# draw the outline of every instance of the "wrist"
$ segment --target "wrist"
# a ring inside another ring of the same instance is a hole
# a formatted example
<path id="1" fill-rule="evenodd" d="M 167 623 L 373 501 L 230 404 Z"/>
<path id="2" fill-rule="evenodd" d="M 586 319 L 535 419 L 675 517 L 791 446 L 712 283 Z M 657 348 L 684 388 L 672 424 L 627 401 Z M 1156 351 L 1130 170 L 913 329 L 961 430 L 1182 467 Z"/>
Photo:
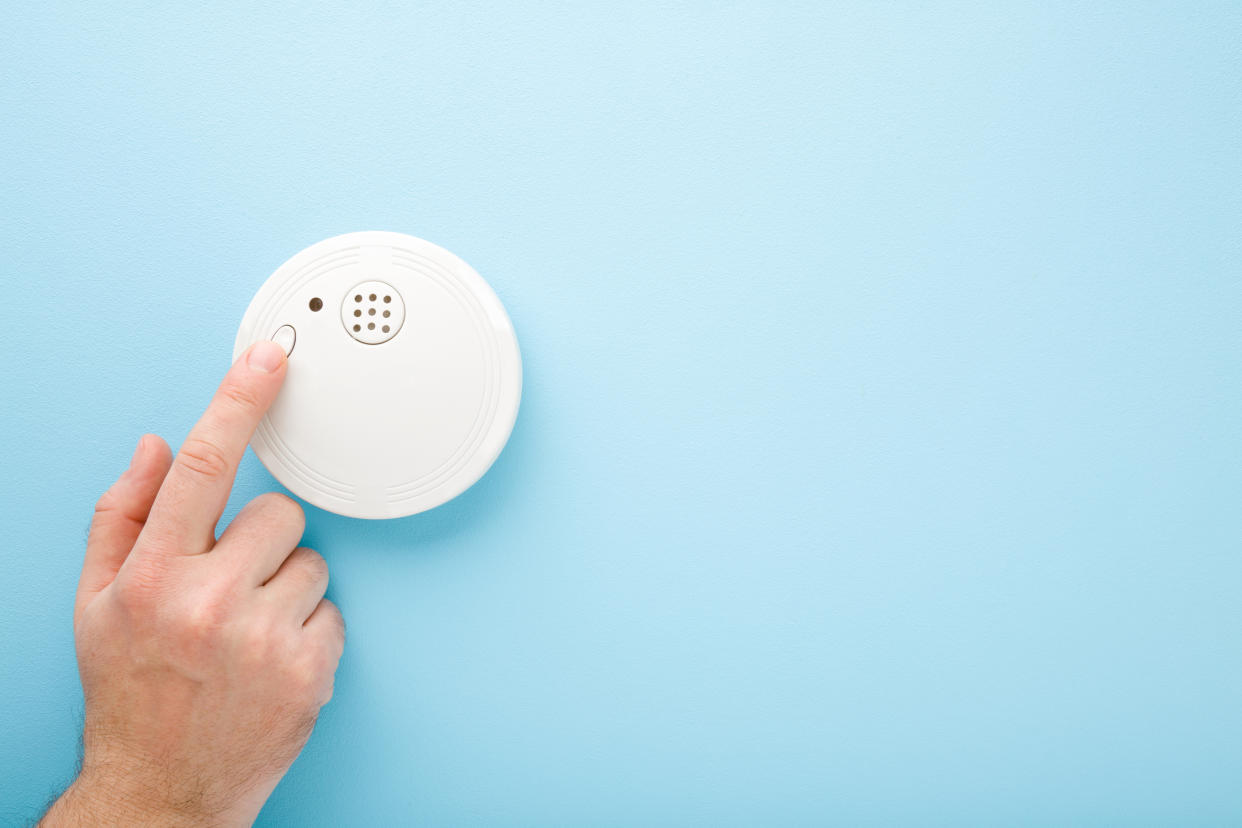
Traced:
<path id="1" fill-rule="evenodd" d="M 172 803 L 156 795 L 153 785 L 128 772 L 91 772 L 84 770 L 56 801 L 39 824 L 39 828 L 53 828 L 100 824 L 119 826 L 159 825 L 171 828 L 217 824 L 216 820 L 194 806 L 192 802 Z"/>

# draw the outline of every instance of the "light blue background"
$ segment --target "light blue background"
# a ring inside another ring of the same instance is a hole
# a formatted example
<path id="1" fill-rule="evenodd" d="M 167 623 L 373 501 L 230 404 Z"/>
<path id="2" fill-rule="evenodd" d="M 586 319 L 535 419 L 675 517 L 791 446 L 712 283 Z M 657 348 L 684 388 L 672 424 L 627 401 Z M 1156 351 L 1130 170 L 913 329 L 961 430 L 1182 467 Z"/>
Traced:
<path id="1" fill-rule="evenodd" d="M 1242 6 L 1204 3 L 1032 4 L 303 4 L 209 2 L 171 12 L 152 4 L 39 4 L 9 9 L 0 39 L 0 259 L 4 276 L 0 650 L 0 821 L 29 820 L 73 773 L 81 710 L 69 615 L 90 510 L 146 429 L 180 442 L 226 367 L 236 326 L 255 289 L 285 258 L 323 237 L 358 229 L 403 230 L 447 246 L 484 273 L 511 312 L 523 350 L 526 394 L 511 442 L 488 476 L 457 501 L 413 519 L 365 524 L 309 509 L 307 540 L 327 556 L 350 633 L 333 703 L 260 819 L 262 825 L 1216 824 L 1242 821 L 1242 438 L 1242 92 Z M 249 456 L 230 510 L 276 484 Z"/>

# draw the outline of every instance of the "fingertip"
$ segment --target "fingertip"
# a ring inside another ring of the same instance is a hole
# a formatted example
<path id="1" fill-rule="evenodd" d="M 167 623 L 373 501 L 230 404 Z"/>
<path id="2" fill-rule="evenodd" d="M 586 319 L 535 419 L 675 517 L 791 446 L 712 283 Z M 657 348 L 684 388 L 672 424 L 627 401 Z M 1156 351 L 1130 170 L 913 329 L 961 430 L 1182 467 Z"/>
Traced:
<path id="1" fill-rule="evenodd" d="M 153 469 L 166 471 L 172 460 L 172 452 L 167 443 L 158 435 L 151 433 L 146 433 L 140 437 L 129 467 L 130 471 L 140 475 L 149 470 Z"/>
<path id="2" fill-rule="evenodd" d="M 171 458 L 172 454 L 171 448 L 163 438 L 156 434 L 149 433 L 144 435 L 142 439 L 146 442 L 146 447 L 157 455 L 162 455 Z"/>
<path id="3" fill-rule="evenodd" d="M 127 468 L 131 470 L 139 467 L 146 452 L 147 439 L 150 435 L 144 434 L 139 439 L 132 454 L 129 464 Z"/>
<path id="4" fill-rule="evenodd" d="M 172 461 L 169 448 L 161 438 L 153 434 L 144 434 L 139 438 L 129 467 L 98 500 L 88 540 L 79 595 L 93 594 L 110 582 L 132 549 L 149 515 L 151 507 Z"/>
<path id="5" fill-rule="evenodd" d="M 262 340 L 251 346 L 246 358 L 247 365 L 254 371 L 269 374 L 274 373 L 282 367 L 286 360 L 285 351 L 281 346 L 271 340 Z"/>

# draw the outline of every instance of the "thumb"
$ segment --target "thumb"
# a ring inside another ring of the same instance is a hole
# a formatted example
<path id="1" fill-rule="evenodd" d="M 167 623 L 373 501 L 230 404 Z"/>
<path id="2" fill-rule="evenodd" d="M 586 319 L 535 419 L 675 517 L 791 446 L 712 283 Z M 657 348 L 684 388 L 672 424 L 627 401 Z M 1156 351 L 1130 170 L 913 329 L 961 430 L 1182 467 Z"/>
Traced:
<path id="1" fill-rule="evenodd" d="M 86 551 L 75 604 L 75 617 L 90 599 L 111 582 L 133 546 L 146 521 L 156 495 L 172 463 L 172 456 L 168 445 L 156 435 L 147 434 L 140 439 L 128 468 L 97 502 L 87 542 Z"/>

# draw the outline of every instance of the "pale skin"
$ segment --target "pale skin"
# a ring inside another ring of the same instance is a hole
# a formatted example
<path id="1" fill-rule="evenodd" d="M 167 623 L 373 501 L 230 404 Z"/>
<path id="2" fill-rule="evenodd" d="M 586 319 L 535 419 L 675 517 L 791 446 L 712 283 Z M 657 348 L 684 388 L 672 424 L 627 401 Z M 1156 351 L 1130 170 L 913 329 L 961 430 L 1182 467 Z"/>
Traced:
<path id="1" fill-rule="evenodd" d="M 325 598 L 329 570 L 320 554 L 299 546 L 305 518 L 298 504 L 278 493 L 263 494 L 244 507 L 218 538 L 215 532 L 248 441 L 285 380 L 285 355 L 275 343 L 259 342 L 238 359 L 175 458 L 161 438 L 147 434 L 139 442 L 129 467 L 97 503 L 75 602 L 74 633 L 85 702 L 82 769 L 78 777 L 44 816 L 40 826 L 249 826 L 310 735 L 321 707 L 329 700 L 344 641 L 344 625 L 338 609 Z"/>

